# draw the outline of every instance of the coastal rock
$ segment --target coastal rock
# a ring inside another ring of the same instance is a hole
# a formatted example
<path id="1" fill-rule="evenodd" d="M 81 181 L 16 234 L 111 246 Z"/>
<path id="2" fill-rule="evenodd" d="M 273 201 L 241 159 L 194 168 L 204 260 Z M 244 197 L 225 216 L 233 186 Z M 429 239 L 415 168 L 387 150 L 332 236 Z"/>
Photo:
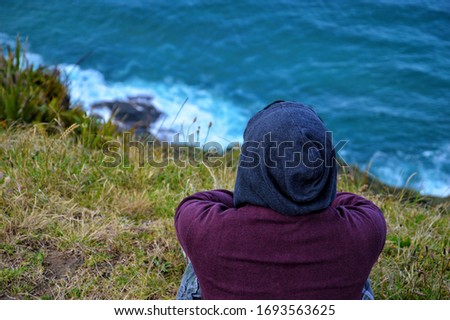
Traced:
<path id="1" fill-rule="evenodd" d="M 153 97 L 146 95 L 141 95 L 137 96 L 131 96 L 124 100 L 102 101 L 96 103 L 91 106 L 91 112 L 93 115 L 100 116 L 106 120 L 112 116 L 113 118 L 113 122 L 117 124 L 119 128 L 124 131 L 134 129 L 136 134 L 148 134 L 151 126 L 160 118 L 163 113 L 157 109 L 153 103 Z"/>

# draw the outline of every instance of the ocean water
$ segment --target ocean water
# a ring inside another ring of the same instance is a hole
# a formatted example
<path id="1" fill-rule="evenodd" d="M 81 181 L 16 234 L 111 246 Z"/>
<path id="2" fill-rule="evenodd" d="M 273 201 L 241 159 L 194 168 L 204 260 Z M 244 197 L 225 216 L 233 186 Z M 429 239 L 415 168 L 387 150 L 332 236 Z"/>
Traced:
<path id="1" fill-rule="evenodd" d="M 402 187 L 410 178 L 409 185 L 426 194 L 449 196 L 450 190 L 450 1 L 405 1 L 401 0 L 355 1 L 211 1 L 202 0 L 182 1 L 108 0 L 44 1 L 0 0 L 0 43 L 12 42 L 17 34 L 28 39 L 29 58 L 34 62 L 60 66 L 69 77 L 72 99 L 82 102 L 87 111 L 93 102 L 139 94 L 152 94 L 159 108 L 166 113 L 165 125 L 173 125 L 174 130 L 196 130 L 200 126 L 201 137 L 205 137 L 210 120 L 212 125 L 208 138 L 227 145 L 229 141 L 240 141 L 247 121 L 251 115 L 272 101 L 278 99 L 299 101 L 314 106 L 334 135 L 334 141 L 349 140 L 340 154 L 347 162 L 370 168 L 371 172 L 386 183 Z M 186 97 L 188 102 L 175 120 L 176 115 Z M 195 116 L 199 121 L 192 125 Z"/>

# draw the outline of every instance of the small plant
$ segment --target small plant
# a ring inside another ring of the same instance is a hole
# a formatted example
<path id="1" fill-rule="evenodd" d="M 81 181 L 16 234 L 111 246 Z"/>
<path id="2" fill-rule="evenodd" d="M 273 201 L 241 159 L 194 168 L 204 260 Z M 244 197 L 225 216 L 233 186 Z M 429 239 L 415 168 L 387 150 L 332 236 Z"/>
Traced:
<path id="1" fill-rule="evenodd" d="M 86 115 L 80 105 L 71 105 L 69 91 L 66 81 L 56 67 L 50 68 L 42 66 L 35 67 L 26 60 L 25 52 L 22 48 L 19 38 L 17 38 L 15 48 L 7 47 L 5 55 L 0 55 L 0 125 L 5 128 L 14 125 L 43 123 L 48 132 L 63 131 L 70 128 L 69 132 L 75 132 L 81 140 L 84 146 L 91 147 L 98 147 L 115 133 L 115 127 L 110 121 L 105 123 L 95 118 Z"/>
<path id="2" fill-rule="evenodd" d="M 24 123 L 31 123 L 42 122 L 49 123 L 56 119 L 61 124 L 69 125 L 75 121 L 75 118 L 82 115 L 83 111 L 77 107 L 70 110 L 70 99 L 67 87 L 61 79 L 59 71 L 55 68 L 51 69 L 40 66 L 36 68 L 27 61 L 19 39 L 17 39 L 16 46 L 14 50 L 8 45 L 6 56 L 0 55 L 0 120 L 4 120 L 8 125 L 15 122 Z"/>

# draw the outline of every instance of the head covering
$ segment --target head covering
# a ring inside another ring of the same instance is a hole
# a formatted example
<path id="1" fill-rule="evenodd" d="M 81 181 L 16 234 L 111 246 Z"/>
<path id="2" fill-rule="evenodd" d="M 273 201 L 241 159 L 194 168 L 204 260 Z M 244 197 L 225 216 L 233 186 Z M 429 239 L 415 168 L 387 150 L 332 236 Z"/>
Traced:
<path id="1" fill-rule="evenodd" d="M 244 141 L 241 151 L 234 193 L 234 202 L 236 207 L 240 207 L 246 204 L 250 204 L 270 208 L 282 214 L 292 216 L 314 212 L 327 208 L 335 198 L 336 194 L 337 167 L 331 136 L 324 124 L 311 107 L 295 102 L 276 101 L 254 115 L 249 121 L 244 133 Z"/>

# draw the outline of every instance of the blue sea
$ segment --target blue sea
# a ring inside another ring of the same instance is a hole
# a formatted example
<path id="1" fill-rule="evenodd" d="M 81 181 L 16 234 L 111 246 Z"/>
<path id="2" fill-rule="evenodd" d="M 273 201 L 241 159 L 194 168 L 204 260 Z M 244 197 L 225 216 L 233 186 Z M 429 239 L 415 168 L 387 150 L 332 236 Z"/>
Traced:
<path id="1" fill-rule="evenodd" d="M 14 41 L 17 34 L 28 39 L 28 57 L 32 62 L 58 66 L 69 77 L 72 100 L 82 102 L 87 111 L 93 102 L 142 94 L 153 95 L 157 106 L 166 114 L 164 125 L 173 126 L 173 130 L 196 131 L 200 125 L 201 137 L 206 138 L 208 123 L 213 122 L 208 138 L 227 145 L 229 141 L 241 141 L 244 127 L 250 116 L 273 100 L 294 100 L 314 106 L 334 135 L 335 143 L 340 140 L 349 141 L 340 154 L 348 162 L 370 170 L 377 177 L 388 184 L 401 187 L 407 184 L 425 194 L 449 196 L 450 190 L 450 1 L 389 0 L 367 1 L 298 1 L 292 0 L 270 1 L 209 1 L 203 0 L 181 1 L 108 0 L 46 1 L 0 0 L 0 42 L 4 44 Z M 175 117 L 186 97 L 188 102 Z"/>

